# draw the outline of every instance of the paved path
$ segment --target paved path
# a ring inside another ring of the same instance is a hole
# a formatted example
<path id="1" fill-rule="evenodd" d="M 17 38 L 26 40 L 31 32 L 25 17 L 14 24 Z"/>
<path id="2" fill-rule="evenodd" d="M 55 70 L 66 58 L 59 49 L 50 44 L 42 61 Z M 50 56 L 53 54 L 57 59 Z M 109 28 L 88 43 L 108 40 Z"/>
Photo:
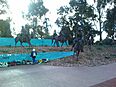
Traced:
<path id="1" fill-rule="evenodd" d="M 111 79 L 116 78 L 116 63 L 113 64 L 105 65 L 97 67 L 59 67 L 43 65 L 24 65 L 12 67 L 4 68 L 0 68 L 0 87 L 89 87 L 94 85 Z"/>
<path id="2" fill-rule="evenodd" d="M 108 80 L 101 83 L 97 84 L 93 86 L 90 87 L 116 87 L 116 78 L 114 78 L 109 80 Z"/>

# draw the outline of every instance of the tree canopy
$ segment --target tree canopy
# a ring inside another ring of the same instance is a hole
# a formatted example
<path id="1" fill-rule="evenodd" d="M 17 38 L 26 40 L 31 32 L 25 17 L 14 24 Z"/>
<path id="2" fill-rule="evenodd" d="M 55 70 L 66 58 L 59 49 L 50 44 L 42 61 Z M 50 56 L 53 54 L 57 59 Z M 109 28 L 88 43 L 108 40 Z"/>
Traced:
<path id="1" fill-rule="evenodd" d="M 74 31 L 73 34 L 74 32 L 75 34 L 75 30 L 79 29 L 76 27 L 81 27 L 86 35 L 87 33 L 88 32 L 92 31 L 94 35 L 95 34 L 101 35 L 100 36 L 100 41 L 102 41 L 102 32 L 105 30 L 108 34 L 110 36 L 114 35 L 115 29 L 116 29 L 115 26 L 116 28 L 115 14 L 116 0 L 97 0 L 93 3 L 96 3 L 96 5 L 89 5 L 86 0 L 70 0 L 69 5 L 70 6 L 62 6 L 58 9 L 57 14 L 60 15 L 57 19 L 56 22 L 57 25 L 62 28 L 62 26 L 67 26 L 68 24 L 73 31 Z M 113 6 L 115 7 L 106 12 L 106 10 L 104 10 L 109 8 L 107 6 L 108 4 L 112 6 Z M 106 14 L 107 12 L 107 16 Z M 99 23 L 99 27 L 98 25 Z M 70 14 L 72 15 L 69 15 Z M 95 27 L 96 26 L 98 27 Z"/>
<path id="2" fill-rule="evenodd" d="M 42 23 L 42 17 L 49 11 L 44 5 L 42 0 L 31 0 L 31 4 L 30 2 L 27 18 L 31 21 L 32 24 L 33 32 L 36 38 L 36 36 L 43 36 L 44 32 L 44 31 L 43 27 L 45 26 L 43 26 L 45 22 L 44 23 L 43 21 L 43 25 L 39 25 L 42 24 L 41 21 Z M 45 31 L 45 33 L 47 29 L 46 27 Z M 48 34 L 48 31 L 47 32 Z"/>
<path id="3" fill-rule="evenodd" d="M 74 37 L 76 34 L 75 30 L 76 31 L 81 27 L 85 36 L 88 32 L 92 32 L 94 35 L 100 35 L 100 41 L 102 41 L 102 32 L 105 31 L 107 32 L 109 37 L 113 37 L 116 30 L 115 26 L 116 26 L 115 10 L 116 6 L 116 0 L 95 0 L 95 4 L 91 5 L 86 1 L 88 0 L 70 0 L 69 5 L 62 6 L 57 10 L 57 14 L 59 15 L 55 23 L 62 29 L 60 30 L 64 29 L 67 30 L 68 33 L 73 33 Z M 52 20 L 49 20 L 49 18 L 46 18 L 46 14 L 49 10 L 44 5 L 44 4 L 43 0 L 31 0 L 31 2 L 28 9 L 28 15 L 27 13 L 26 18 L 30 21 L 31 25 L 30 25 L 33 30 L 33 35 L 38 36 L 42 38 L 43 37 L 49 36 L 49 34 L 48 27 L 50 26 L 48 22 Z M 108 8 L 107 5 L 113 6 L 113 8 Z M 107 11 L 105 10 L 108 9 Z M 96 26 L 98 27 L 95 27 Z"/>
<path id="4" fill-rule="evenodd" d="M 12 37 L 10 27 L 9 21 L 8 20 L 4 21 L 5 20 L 0 20 L 0 37 Z"/>

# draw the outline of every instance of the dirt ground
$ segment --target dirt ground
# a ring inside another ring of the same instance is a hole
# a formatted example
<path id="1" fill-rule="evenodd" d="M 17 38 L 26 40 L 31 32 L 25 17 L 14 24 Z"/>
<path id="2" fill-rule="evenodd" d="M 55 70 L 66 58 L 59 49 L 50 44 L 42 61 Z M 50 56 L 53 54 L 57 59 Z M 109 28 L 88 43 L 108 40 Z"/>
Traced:
<path id="1" fill-rule="evenodd" d="M 37 52 L 45 52 L 58 51 L 70 51 L 71 47 L 72 46 L 66 47 L 46 47 L 42 46 L 44 47 L 39 46 L 35 46 L 37 47 L 0 47 L 0 54 L 12 54 L 25 53 L 30 53 L 31 52 L 33 48 L 36 49 Z"/>
<path id="2" fill-rule="evenodd" d="M 99 46 L 95 45 L 94 47 L 93 45 L 91 49 L 87 48 L 89 47 L 87 46 L 84 47 L 84 52 L 81 52 L 79 56 L 79 60 L 77 62 L 77 59 L 75 55 L 59 59 L 58 59 L 51 61 L 47 62 L 49 63 L 44 63 L 48 65 L 61 66 L 66 66 L 70 67 L 75 66 L 98 66 L 107 64 L 116 62 L 116 46 Z M 33 48 L 35 48 L 37 52 L 46 52 L 61 51 L 71 51 L 71 46 L 65 47 L 41 47 L 37 46 L 39 47 L 0 47 L 0 54 L 12 54 L 25 53 L 29 53 L 31 52 Z"/>

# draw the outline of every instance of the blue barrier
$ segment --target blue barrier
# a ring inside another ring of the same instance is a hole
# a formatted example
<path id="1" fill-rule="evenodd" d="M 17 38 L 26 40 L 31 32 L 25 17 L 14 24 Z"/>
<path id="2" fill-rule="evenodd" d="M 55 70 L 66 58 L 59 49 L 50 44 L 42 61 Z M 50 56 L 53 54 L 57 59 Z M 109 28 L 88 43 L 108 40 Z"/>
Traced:
<path id="1" fill-rule="evenodd" d="M 74 55 L 73 54 L 73 52 L 44 52 L 46 53 L 41 52 L 39 53 L 38 54 L 36 58 L 36 60 L 45 59 L 52 60 L 65 57 L 68 56 Z M 23 60 L 32 60 L 32 57 L 31 59 L 30 54 L 1 54 L 0 57 L 0 62 L 9 62 Z"/>
<path id="2" fill-rule="evenodd" d="M 52 44 L 50 43 L 52 43 L 51 39 L 31 39 L 31 44 L 34 46 L 52 46 Z M 0 46 L 15 46 L 15 42 L 14 38 L 0 38 Z M 23 43 L 24 46 L 29 46 L 28 43 Z M 21 46 L 19 41 L 16 46 Z M 66 46 L 66 44 L 63 45 Z M 60 44 L 61 46 L 61 43 Z"/>

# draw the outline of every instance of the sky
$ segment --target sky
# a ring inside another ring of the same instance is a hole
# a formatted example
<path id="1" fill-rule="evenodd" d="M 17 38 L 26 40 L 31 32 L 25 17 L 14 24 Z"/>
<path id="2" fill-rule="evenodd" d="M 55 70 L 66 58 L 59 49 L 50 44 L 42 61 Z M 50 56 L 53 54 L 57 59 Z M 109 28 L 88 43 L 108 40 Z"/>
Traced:
<path id="1" fill-rule="evenodd" d="M 21 26 L 27 24 L 25 23 L 29 23 L 23 19 L 22 16 L 22 12 L 26 12 L 25 13 L 28 11 L 28 7 L 30 2 L 30 0 L 8 0 L 10 11 L 9 15 L 12 19 L 11 26 L 12 24 L 11 28 L 15 27 L 13 28 L 15 28 L 17 33 L 19 33 L 21 29 Z M 44 2 L 44 6 L 49 9 L 49 12 L 47 13 L 47 17 L 50 18 L 51 21 L 50 22 L 52 26 L 50 30 L 51 34 L 52 34 L 53 30 L 56 29 L 58 31 L 59 30 L 57 25 L 54 23 L 56 20 L 58 16 L 57 15 L 57 10 L 55 10 L 61 7 L 59 6 L 67 5 L 69 1 L 70 0 L 43 0 Z"/>
<path id="2" fill-rule="evenodd" d="M 21 26 L 26 24 L 28 22 L 26 21 L 22 18 L 22 11 L 25 12 L 29 11 L 28 10 L 28 6 L 30 2 L 30 0 L 8 0 L 9 7 L 10 9 L 10 13 L 9 14 L 11 18 L 12 16 L 12 25 L 16 27 L 14 28 L 18 31 L 16 32 L 20 32 Z M 54 24 L 54 23 L 56 20 L 58 16 L 57 13 L 57 9 L 61 8 L 60 7 L 68 4 L 70 0 L 43 0 L 44 2 L 44 6 L 49 9 L 49 12 L 47 13 L 47 17 L 49 17 L 52 25 L 52 33 L 54 29 L 58 28 L 57 25 Z M 89 2 L 94 0 L 88 0 Z M 14 24 L 15 22 L 15 26 Z"/>
<path id="3" fill-rule="evenodd" d="M 20 32 L 21 28 L 21 26 L 26 24 L 27 23 L 29 22 L 25 20 L 22 18 L 22 12 L 26 12 L 25 13 L 28 11 L 28 7 L 30 2 L 30 0 L 8 0 L 9 7 L 10 11 L 9 15 L 12 19 L 11 26 L 12 24 L 11 29 L 14 27 L 16 31 L 16 35 L 17 34 Z M 51 33 L 49 34 L 53 34 L 53 31 L 56 30 L 57 30 L 58 33 L 60 31 L 60 27 L 59 29 L 58 26 L 54 23 L 56 20 L 58 16 L 57 13 L 57 8 L 58 10 L 61 6 L 68 5 L 68 4 L 70 0 L 43 0 L 44 2 L 44 6 L 49 9 L 49 12 L 47 13 L 47 17 L 50 18 L 50 22 L 52 26 L 49 32 Z M 88 3 L 92 5 L 93 3 L 94 5 L 94 0 L 87 0 Z M 103 35 L 106 35 L 104 32 Z M 98 36 L 96 39 L 97 41 Z"/>
<path id="4" fill-rule="evenodd" d="M 26 21 L 22 18 L 22 12 L 27 12 L 28 10 L 29 0 L 8 0 L 9 7 L 10 11 L 9 15 L 12 19 L 11 25 L 11 29 L 14 27 L 16 29 L 16 33 L 19 33 L 21 29 L 22 24 L 23 25 L 25 25 Z"/>

